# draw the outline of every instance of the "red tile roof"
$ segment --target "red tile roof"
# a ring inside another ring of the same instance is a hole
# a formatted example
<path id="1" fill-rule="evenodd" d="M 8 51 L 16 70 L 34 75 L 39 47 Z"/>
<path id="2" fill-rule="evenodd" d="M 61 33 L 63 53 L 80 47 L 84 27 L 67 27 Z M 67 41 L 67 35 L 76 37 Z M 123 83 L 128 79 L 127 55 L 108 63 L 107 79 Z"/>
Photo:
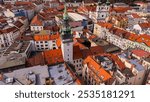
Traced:
<path id="1" fill-rule="evenodd" d="M 132 15 L 133 18 L 141 18 L 138 14 L 134 13 Z"/>
<path id="2" fill-rule="evenodd" d="M 21 1 L 17 1 L 16 3 L 15 1 L 15 6 L 27 5 L 31 5 L 33 3 L 31 2 L 27 2 Z"/>
<path id="3" fill-rule="evenodd" d="M 140 37 L 136 34 L 130 34 L 129 39 L 130 40 L 135 41 Z"/>
<path id="4" fill-rule="evenodd" d="M 116 11 L 114 12 L 118 13 L 124 13 L 128 11 L 128 10 L 132 10 L 131 9 L 130 7 L 114 7 L 110 9 L 110 12 Z"/>
<path id="5" fill-rule="evenodd" d="M 77 8 L 77 10 L 80 14 L 81 12 L 85 13 L 90 11 L 95 12 L 96 10 L 96 6 L 87 5 L 85 6 L 79 6 L 79 8 Z"/>
<path id="6" fill-rule="evenodd" d="M 37 41 L 43 41 L 56 40 L 59 38 L 59 34 L 58 33 L 56 34 L 50 34 L 52 35 L 46 34 L 38 34 L 34 35 L 34 40 Z"/>
<path id="7" fill-rule="evenodd" d="M 43 25 L 42 22 L 38 17 L 38 15 L 37 15 L 32 19 L 31 24 L 33 26 L 42 26 Z"/>
<path id="8" fill-rule="evenodd" d="M 16 27 L 12 27 L 10 28 L 5 29 L 1 30 L 0 28 L 0 32 L 2 32 L 0 34 L 3 34 L 13 32 L 19 31 Z"/>
<path id="9" fill-rule="evenodd" d="M 60 37 L 56 40 L 56 44 L 59 49 L 61 46 L 61 38 Z"/>
<path id="10" fill-rule="evenodd" d="M 141 28 L 150 28 L 150 22 L 148 23 L 141 23 L 139 24 Z"/>
<path id="11" fill-rule="evenodd" d="M 133 55 L 134 53 L 135 55 L 140 57 L 141 58 L 145 58 L 149 56 L 150 56 L 150 53 L 140 49 L 136 50 L 137 49 L 131 51 Z"/>
<path id="12" fill-rule="evenodd" d="M 45 63 L 43 53 L 40 53 L 36 54 L 36 55 L 32 57 L 27 60 L 27 66 L 33 66 L 40 65 L 44 65 Z"/>
<path id="13" fill-rule="evenodd" d="M 87 58 L 89 56 L 98 55 L 104 53 L 104 49 L 102 47 L 98 46 L 93 46 L 95 47 L 92 47 L 88 49 L 83 49 L 81 50 L 83 57 L 83 58 Z"/>
<path id="14" fill-rule="evenodd" d="M 124 70 L 126 68 L 124 63 L 121 61 L 117 55 L 111 55 L 111 57 L 114 61 L 116 65 L 117 64 L 119 69 L 122 70 Z"/>
<path id="15" fill-rule="evenodd" d="M 47 41 L 51 38 L 48 37 L 51 37 L 47 34 L 42 34 L 44 35 L 40 34 L 41 35 L 36 34 L 38 35 L 34 35 L 34 40 L 37 41 Z"/>
<path id="16" fill-rule="evenodd" d="M 92 54 L 92 55 L 96 55 L 99 54 L 104 53 L 104 49 L 100 46 L 94 46 L 90 48 L 90 50 Z"/>
<path id="17" fill-rule="evenodd" d="M 45 60 L 48 65 L 54 65 L 55 64 L 64 62 L 61 49 L 56 49 L 54 50 L 44 51 L 44 56 Z"/>
<path id="18" fill-rule="evenodd" d="M 49 40 L 56 40 L 60 37 L 59 33 L 55 34 L 51 34 L 49 38 Z"/>
<path id="19" fill-rule="evenodd" d="M 106 27 L 104 28 L 111 29 L 113 26 L 113 24 L 105 22 L 98 22 L 97 24 L 101 26 L 102 27 Z"/>
<path id="20" fill-rule="evenodd" d="M 92 56 L 92 52 L 88 49 L 85 49 L 81 50 L 81 51 L 84 59 L 88 57 L 88 56 Z"/>
<path id="21" fill-rule="evenodd" d="M 101 67 L 90 55 L 89 57 L 88 57 L 84 60 L 84 64 L 87 64 L 89 69 L 91 69 L 91 71 L 92 71 L 96 74 L 97 74 L 98 77 L 103 79 L 101 80 L 103 81 L 101 82 L 106 81 L 112 78 L 110 74 Z M 102 77 L 103 77 L 104 78 L 102 78 Z"/>
<path id="22" fill-rule="evenodd" d="M 74 60 L 79 59 L 83 57 L 80 49 L 79 46 L 73 46 L 73 58 Z"/>
<path id="23" fill-rule="evenodd" d="M 150 47 L 150 35 L 144 34 L 145 35 L 140 35 L 138 39 L 136 41 L 140 43 L 144 43 L 148 46 Z"/>

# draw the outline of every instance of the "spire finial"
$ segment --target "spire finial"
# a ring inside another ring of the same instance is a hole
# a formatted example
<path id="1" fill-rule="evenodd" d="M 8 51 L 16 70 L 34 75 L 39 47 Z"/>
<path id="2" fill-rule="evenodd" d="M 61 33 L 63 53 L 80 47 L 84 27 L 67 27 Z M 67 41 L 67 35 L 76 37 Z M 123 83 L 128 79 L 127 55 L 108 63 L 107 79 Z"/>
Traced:
<path id="1" fill-rule="evenodd" d="M 64 7 L 64 11 L 63 18 L 64 20 L 68 19 L 68 14 L 66 4 L 65 2 Z"/>
<path id="2" fill-rule="evenodd" d="M 110 5 L 110 1 L 108 0 L 106 2 L 107 5 Z"/>

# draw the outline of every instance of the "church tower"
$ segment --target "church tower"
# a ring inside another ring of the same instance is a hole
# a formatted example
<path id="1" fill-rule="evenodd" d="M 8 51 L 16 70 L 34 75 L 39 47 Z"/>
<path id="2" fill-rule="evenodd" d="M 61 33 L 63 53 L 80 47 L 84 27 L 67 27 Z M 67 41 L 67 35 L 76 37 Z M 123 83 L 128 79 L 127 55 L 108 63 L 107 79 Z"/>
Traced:
<path id="1" fill-rule="evenodd" d="M 71 29 L 69 25 L 69 20 L 68 13 L 66 7 L 66 5 L 65 5 L 63 17 L 63 24 L 61 30 L 61 47 L 64 61 L 68 62 L 73 63 L 73 37 L 71 33 Z"/>
<path id="2" fill-rule="evenodd" d="M 102 4 L 101 0 L 99 0 L 98 3 L 96 10 L 96 17 L 97 21 L 100 20 L 101 21 L 105 20 L 105 18 L 109 16 L 110 4 L 109 0 L 107 0 L 105 4 Z"/>

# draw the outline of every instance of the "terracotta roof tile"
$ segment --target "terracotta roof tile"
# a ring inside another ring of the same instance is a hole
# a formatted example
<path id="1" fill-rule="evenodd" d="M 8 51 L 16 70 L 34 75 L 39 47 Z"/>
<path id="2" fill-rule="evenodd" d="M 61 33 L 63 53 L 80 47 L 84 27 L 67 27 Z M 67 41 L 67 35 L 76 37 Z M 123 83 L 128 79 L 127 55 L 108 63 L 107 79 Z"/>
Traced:
<path id="1" fill-rule="evenodd" d="M 34 36 L 34 40 L 37 41 L 47 41 L 51 38 L 50 37 L 47 33 L 47 36 L 46 34 L 42 35 L 37 35 L 39 34 L 35 35 Z"/>
<path id="2" fill-rule="evenodd" d="M 120 70 L 124 70 L 126 68 L 124 63 L 121 61 L 117 55 L 111 55 L 111 57 L 118 66 Z"/>
<path id="3" fill-rule="evenodd" d="M 73 46 L 73 58 L 74 60 L 82 58 L 82 54 L 80 49 L 79 46 Z"/>
<path id="4" fill-rule="evenodd" d="M 49 40 L 56 40 L 60 37 L 59 33 L 55 34 L 51 34 L 49 38 Z"/>
<path id="5" fill-rule="evenodd" d="M 134 13 L 132 15 L 133 18 L 141 18 L 138 14 Z"/>
<path id="6" fill-rule="evenodd" d="M 27 60 L 27 65 L 30 66 L 43 65 L 45 64 L 44 59 L 43 53 L 40 53 L 36 54 L 36 55 L 32 57 Z"/>
<path id="7" fill-rule="evenodd" d="M 139 24 L 141 28 L 150 28 L 150 23 L 141 23 Z"/>
<path id="8" fill-rule="evenodd" d="M 110 12 L 116 11 L 114 12 L 118 13 L 124 13 L 128 11 L 128 10 L 132 10 L 131 9 L 130 7 L 114 7 L 110 9 Z"/>
<path id="9" fill-rule="evenodd" d="M 42 21 L 40 21 L 40 18 L 39 20 L 38 15 L 37 15 L 32 19 L 31 24 L 33 26 L 42 26 L 42 24 L 43 26 Z"/>
<path id="10" fill-rule="evenodd" d="M 100 78 L 103 77 L 102 82 L 106 81 L 112 78 L 111 75 L 102 68 L 90 55 L 89 57 L 88 57 L 84 60 L 84 64 L 87 64 L 89 69 L 90 69 L 96 74 L 98 74 L 96 75 Z"/>
<path id="11" fill-rule="evenodd" d="M 48 34 L 38 34 L 34 35 L 34 40 L 37 41 L 43 41 L 56 40 L 59 38 L 59 34 L 58 33 L 56 34 L 50 34 L 52 35 Z"/>
<path id="12" fill-rule="evenodd" d="M 54 50 L 44 51 L 44 56 L 45 60 L 48 65 L 52 65 L 64 62 L 61 49 L 56 49 Z"/>
<path id="13" fill-rule="evenodd" d="M 85 49 L 81 50 L 84 60 L 86 57 L 87 59 L 87 57 L 92 55 L 92 52 L 88 49 Z"/>
<path id="14" fill-rule="evenodd" d="M 61 46 L 61 38 L 60 37 L 56 40 L 56 44 L 59 49 Z"/>
<path id="15" fill-rule="evenodd" d="M 33 3 L 31 2 L 27 2 L 21 1 L 17 1 L 16 3 L 15 1 L 15 6 L 27 5 L 31 5 Z"/>
<path id="16" fill-rule="evenodd" d="M 137 49 L 131 51 L 133 55 L 134 53 L 135 55 L 140 57 L 141 58 L 145 58 L 149 56 L 150 56 L 150 53 L 140 49 L 135 50 Z"/>
<path id="17" fill-rule="evenodd" d="M 90 50 L 92 54 L 92 55 L 96 55 L 99 54 L 104 53 L 104 49 L 100 46 L 94 46 L 90 48 Z"/>

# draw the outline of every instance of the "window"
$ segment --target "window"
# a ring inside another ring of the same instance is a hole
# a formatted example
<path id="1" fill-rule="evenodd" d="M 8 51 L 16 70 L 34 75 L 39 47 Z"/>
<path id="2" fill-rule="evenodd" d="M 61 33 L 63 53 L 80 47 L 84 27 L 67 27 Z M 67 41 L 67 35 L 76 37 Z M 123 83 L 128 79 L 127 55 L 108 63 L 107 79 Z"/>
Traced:
<path id="1" fill-rule="evenodd" d="M 52 41 L 54 43 L 57 41 L 54 41 L 56 40 Z"/>
<path id="2" fill-rule="evenodd" d="M 45 43 L 48 43 L 48 41 L 45 41 Z"/>
<path id="3" fill-rule="evenodd" d="M 69 55 L 68 56 L 69 58 Z"/>

